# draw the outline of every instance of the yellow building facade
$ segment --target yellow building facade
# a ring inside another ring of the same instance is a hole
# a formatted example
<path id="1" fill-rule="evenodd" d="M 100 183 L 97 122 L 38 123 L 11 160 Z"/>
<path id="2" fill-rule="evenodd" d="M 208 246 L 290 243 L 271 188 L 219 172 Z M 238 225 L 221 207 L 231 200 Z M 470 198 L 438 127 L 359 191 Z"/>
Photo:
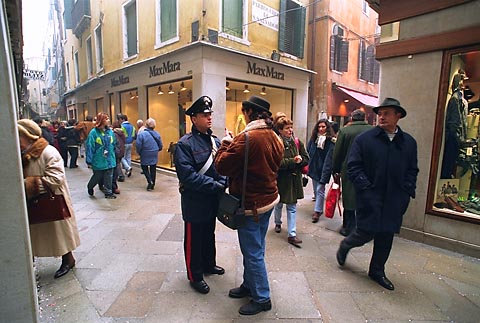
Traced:
<path id="1" fill-rule="evenodd" d="M 138 119 L 154 118 L 157 122 L 157 131 L 161 134 L 165 149 L 159 153 L 159 167 L 173 168 L 172 155 L 176 143 L 181 136 L 191 130 L 190 118 L 185 118 L 185 111 L 199 96 L 208 95 L 213 99 L 213 131 L 221 136 L 225 128 L 237 132 L 244 128 L 240 104 L 252 95 L 262 96 L 271 103 L 273 113 L 284 112 L 294 120 L 297 136 L 305 140 L 306 134 L 309 71 L 307 67 L 306 47 L 307 1 L 285 0 L 207 0 L 200 1 L 160 0 L 99 1 L 95 0 L 78 0 L 70 6 L 65 5 L 66 31 L 65 58 L 68 90 L 64 98 L 69 118 L 84 119 L 87 115 L 94 116 L 99 112 L 108 112 L 113 122 L 117 113 L 127 114 L 130 123 L 135 124 Z"/>

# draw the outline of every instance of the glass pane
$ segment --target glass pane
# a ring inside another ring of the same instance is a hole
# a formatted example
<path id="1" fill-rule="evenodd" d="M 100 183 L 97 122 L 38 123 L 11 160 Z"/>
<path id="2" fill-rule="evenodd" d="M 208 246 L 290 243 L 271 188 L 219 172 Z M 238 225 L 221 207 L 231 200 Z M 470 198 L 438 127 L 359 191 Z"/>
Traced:
<path id="1" fill-rule="evenodd" d="M 464 53 L 453 55 L 449 69 L 449 78 L 448 91 L 446 95 L 445 117 L 443 127 L 443 139 L 434 198 L 434 209 L 460 215 L 480 218 L 480 194 L 479 149 L 478 140 L 479 136 L 480 108 L 479 96 L 480 92 L 480 51 L 471 51 Z"/>

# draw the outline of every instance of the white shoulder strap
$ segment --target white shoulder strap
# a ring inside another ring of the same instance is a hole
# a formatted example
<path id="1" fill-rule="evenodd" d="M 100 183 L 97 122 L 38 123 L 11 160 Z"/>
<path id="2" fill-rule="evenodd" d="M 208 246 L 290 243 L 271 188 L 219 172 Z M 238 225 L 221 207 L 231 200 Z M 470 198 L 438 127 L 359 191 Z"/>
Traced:
<path id="1" fill-rule="evenodd" d="M 206 172 L 210 167 L 213 162 L 213 158 L 214 158 L 218 149 L 215 142 L 214 138 L 211 136 L 212 147 L 212 151 L 207 160 L 203 166 L 198 172 L 201 175 L 205 174 Z"/>

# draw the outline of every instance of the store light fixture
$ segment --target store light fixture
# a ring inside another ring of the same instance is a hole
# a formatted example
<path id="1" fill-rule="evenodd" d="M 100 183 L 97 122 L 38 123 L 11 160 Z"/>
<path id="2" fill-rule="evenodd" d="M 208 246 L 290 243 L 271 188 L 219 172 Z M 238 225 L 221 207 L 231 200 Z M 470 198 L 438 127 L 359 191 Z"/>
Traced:
<path id="1" fill-rule="evenodd" d="M 161 85 L 160 87 L 159 85 L 157 94 L 159 95 L 163 95 L 164 93 L 161 88 Z"/>
<path id="2" fill-rule="evenodd" d="M 226 91 L 230 91 L 229 83 L 227 80 L 225 88 Z"/>
<path id="3" fill-rule="evenodd" d="M 139 98 L 138 97 L 138 91 L 132 92 L 130 90 L 129 95 L 130 93 L 130 98 L 131 100 Z"/>
<path id="4" fill-rule="evenodd" d="M 181 87 L 180 91 L 184 91 L 188 89 L 185 87 L 183 80 L 181 83 Z"/>
<path id="5" fill-rule="evenodd" d="M 349 99 L 343 99 L 345 100 L 342 102 L 347 103 L 349 102 Z"/>
<path id="6" fill-rule="evenodd" d="M 248 93 L 251 91 L 248 89 L 248 85 L 245 85 L 245 87 L 243 91 L 243 93 Z"/>
<path id="7" fill-rule="evenodd" d="M 264 87 L 262 87 L 260 94 L 261 95 L 265 96 L 267 93 L 266 92 L 266 88 Z"/>
<path id="8" fill-rule="evenodd" d="M 169 95 L 176 93 L 173 91 L 173 87 L 170 83 L 168 94 L 171 94 Z"/>

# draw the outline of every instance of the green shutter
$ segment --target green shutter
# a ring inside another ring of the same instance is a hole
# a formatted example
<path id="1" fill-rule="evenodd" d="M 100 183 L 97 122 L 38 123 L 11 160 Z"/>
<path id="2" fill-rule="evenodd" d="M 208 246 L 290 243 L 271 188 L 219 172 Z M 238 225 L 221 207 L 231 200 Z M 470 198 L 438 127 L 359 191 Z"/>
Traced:
<path id="1" fill-rule="evenodd" d="M 241 38 L 243 37 L 243 0 L 223 0 L 222 16 L 223 26 L 222 30 L 226 33 Z"/>
<path id="2" fill-rule="evenodd" d="M 301 7 L 300 9 L 295 11 L 296 13 L 295 29 L 294 36 L 294 41 L 295 45 L 293 49 L 296 52 L 292 53 L 299 58 L 303 58 L 304 56 L 304 51 L 305 29 L 306 9 L 305 7 Z"/>
<path id="3" fill-rule="evenodd" d="M 161 0 L 160 5 L 160 21 L 161 27 L 160 34 L 161 42 L 164 42 L 177 36 L 176 34 L 177 30 L 177 21 L 176 4 L 176 0 Z"/>
<path id="4" fill-rule="evenodd" d="M 136 6 L 136 2 L 134 2 L 126 8 L 127 24 L 127 56 L 129 57 L 133 55 L 137 54 L 137 27 Z"/>
<path id="5" fill-rule="evenodd" d="M 280 2 L 279 23 L 279 37 L 278 46 L 279 50 L 285 52 L 286 50 L 285 46 L 286 30 L 286 16 L 285 12 L 287 7 L 287 0 L 281 0 Z"/>

